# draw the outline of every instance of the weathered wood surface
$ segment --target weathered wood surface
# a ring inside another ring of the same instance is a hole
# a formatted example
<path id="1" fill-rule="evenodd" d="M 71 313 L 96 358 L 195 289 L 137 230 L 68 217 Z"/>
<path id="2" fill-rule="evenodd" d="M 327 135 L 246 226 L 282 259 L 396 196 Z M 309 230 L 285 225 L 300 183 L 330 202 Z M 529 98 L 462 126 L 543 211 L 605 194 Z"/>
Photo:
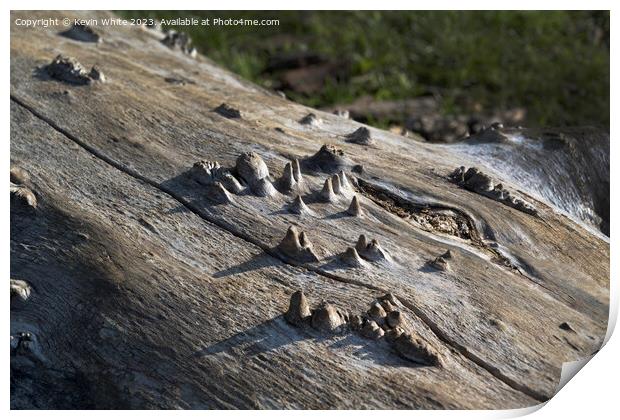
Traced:
<path id="1" fill-rule="evenodd" d="M 526 196 L 540 214 L 533 216 L 457 186 L 446 177 L 456 166 L 472 166 L 468 157 L 446 146 L 427 145 L 370 127 L 373 146 L 345 142 L 345 136 L 361 126 L 356 122 L 305 108 L 241 80 L 201 57 L 193 58 L 160 44 L 161 33 L 141 28 L 99 28 L 104 42 L 86 43 L 59 36 L 59 28 L 29 30 L 11 26 L 11 163 L 31 175 L 27 185 L 37 196 L 38 208 L 11 206 L 11 278 L 27 281 L 33 288 L 29 300 L 11 303 L 11 332 L 32 331 L 35 340 L 29 351 L 15 351 L 11 361 L 12 407 L 201 408 L 511 408 L 529 406 L 552 397 L 559 380 L 562 363 L 588 356 L 599 349 L 606 331 L 609 289 L 609 243 L 546 205 Z M 399 297 L 416 332 L 441 353 L 446 363 L 439 367 L 419 366 L 397 356 L 383 340 L 371 341 L 352 332 L 332 335 L 290 325 L 281 318 L 292 292 L 303 289 L 314 307 L 323 299 L 351 312 L 362 313 L 375 298 L 389 291 Z M 210 160 L 232 168 L 239 154 L 250 150 L 262 156 L 275 182 L 291 158 L 302 160 L 303 196 L 312 213 L 299 216 L 287 210 L 295 195 L 277 192 L 273 197 L 233 194 L 231 203 L 216 203 L 209 191 L 186 174 L 195 161 Z M 345 152 L 345 170 L 357 188 L 364 215 L 356 218 L 346 214 L 351 195 L 326 204 L 315 199 L 329 173 L 311 170 L 306 159 L 329 142 Z M 87 68 L 97 63 L 107 81 L 79 87 L 49 78 L 43 67 L 59 54 L 74 57 Z M 362 234 L 379 241 L 392 260 L 365 263 L 361 268 L 346 267 L 339 256 Z M 321 261 L 303 264 L 275 249 L 291 224 L 306 232 Z M 450 249 L 450 271 L 431 270 L 426 263 Z M 229 119 L 213 111 L 222 102 L 240 110 L 241 118 Z M 323 120 L 317 127 L 298 123 L 310 111 Z M 491 168 L 483 169 L 514 191 L 519 190 Z M 455 235 L 451 226 L 467 224 L 471 233 Z M 103 16 L 73 12 L 58 15 Z"/>

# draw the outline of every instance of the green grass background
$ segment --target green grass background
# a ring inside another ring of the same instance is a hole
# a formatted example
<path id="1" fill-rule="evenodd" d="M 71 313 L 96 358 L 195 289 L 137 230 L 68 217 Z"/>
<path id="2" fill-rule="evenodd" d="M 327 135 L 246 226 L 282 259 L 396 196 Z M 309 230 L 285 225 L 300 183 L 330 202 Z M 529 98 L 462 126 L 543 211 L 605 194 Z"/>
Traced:
<path id="1" fill-rule="evenodd" d="M 349 63 L 349 77 L 346 81 L 330 80 L 320 92 L 308 96 L 287 92 L 292 99 L 311 106 L 319 107 L 350 102 L 363 95 L 370 95 L 378 99 L 406 99 L 433 92 L 440 95 L 444 113 L 466 112 L 470 102 L 479 103 L 484 110 L 521 106 L 527 108 L 528 124 L 539 126 L 592 125 L 609 128 L 609 13 L 605 11 L 592 12 L 544 11 L 349 11 L 345 12 L 325 11 L 126 11 L 118 13 L 128 17 L 209 17 L 267 19 L 280 19 L 280 25 L 269 27 L 191 27 L 177 28 L 189 33 L 199 51 L 225 67 L 265 87 L 274 86 L 273 75 L 263 73 L 271 55 L 305 50 L 319 53 L 331 59 L 345 58 Z"/>

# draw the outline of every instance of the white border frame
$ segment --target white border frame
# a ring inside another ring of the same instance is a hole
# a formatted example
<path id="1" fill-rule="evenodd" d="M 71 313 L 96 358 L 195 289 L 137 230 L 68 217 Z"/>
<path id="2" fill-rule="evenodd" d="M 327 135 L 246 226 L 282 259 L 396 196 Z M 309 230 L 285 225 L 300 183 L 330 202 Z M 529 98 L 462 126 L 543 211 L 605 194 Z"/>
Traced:
<path id="1" fill-rule="evenodd" d="M 318 417 L 330 419 L 341 418 L 361 419 L 389 415 L 391 420 L 415 418 L 420 419 L 443 417 L 476 419 L 513 417 L 535 412 L 531 418 L 610 418 L 618 413 L 618 376 L 620 372 L 618 358 L 620 346 L 617 337 L 610 339 L 617 318 L 618 296 L 616 276 L 620 259 L 613 240 L 620 234 L 615 218 L 619 216 L 617 195 L 611 189 L 611 283 L 610 326 L 606 339 L 610 341 L 587 365 L 583 370 L 546 404 L 522 410 L 428 412 L 424 411 L 392 411 L 388 414 L 371 411 L 298 411 L 291 413 L 284 411 L 211 411 L 207 413 L 199 411 L 182 412 L 174 411 L 149 412 L 139 411 L 120 411 L 113 414 L 123 419 L 150 417 L 167 418 L 174 416 L 201 418 L 206 415 L 221 418 L 251 417 L 255 420 L 285 418 L 291 415 L 300 418 Z M 0 30 L 0 43 L 4 57 L 8 58 L 10 54 L 10 28 L 8 24 L 10 10 L 84 9 L 89 10 L 182 10 L 203 9 L 226 10 L 284 10 L 288 9 L 307 10 L 371 10 L 375 9 L 394 10 L 418 9 L 423 10 L 468 10 L 491 9 L 519 10 L 523 9 L 546 10 L 594 10 L 598 9 L 611 10 L 611 22 L 616 22 L 612 1 L 539 1 L 527 0 L 502 2 L 501 7 L 497 2 L 474 0 L 465 2 L 442 0 L 421 3 L 387 0 L 379 2 L 346 0 L 335 4 L 333 0 L 296 1 L 264 0 L 259 3 L 239 0 L 228 0 L 224 2 L 177 1 L 173 3 L 155 0 L 135 0 L 130 2 L 117 0 L 81 2 L 62 0 L 53 2 L 8 0 L 3 3 L 5 23 Z M 1 67 L 3 98 L 1 105 L 4 124 L 0 125 L 4 140 L 0 156 L 3 173 L 8 173 L 10 164 L 9 149 L 10 130 L 9 125 L 10 60 L 5 59 Z M 9 197 L 4 195 L 0 204 L 4 221 L 1 225 L 2 238 L 1 249 L 2 269 L 6 280 L 10 275 L 9 254 Z M 86 413 L 78 411 L 11 411 L 10 416 L 29 418 L 43 416 L 53 418 L 81 418 Z M 9 347 L 7 342 L 3 350 L 3 406 L 8 412 L 10 390 Z M 617 124 L 611 120 L 611 181 L 614 186 L 619 177 L 615 164 L 619 148 L 615 143 L 618 138 Z M 1 329 L 7 340 L 9 335 L 9 295 L 5 294 L 4 322 Z M 619 90 L 611 79 L 611 116 L 616 107 Z M 616 37 L 611 30 L 611 68 L 617 68 L 617 56 L 614 52 Z M 107 419 L 111 414 L 104 411 L 91 411 L 86 414 L 94 419 Z"/>

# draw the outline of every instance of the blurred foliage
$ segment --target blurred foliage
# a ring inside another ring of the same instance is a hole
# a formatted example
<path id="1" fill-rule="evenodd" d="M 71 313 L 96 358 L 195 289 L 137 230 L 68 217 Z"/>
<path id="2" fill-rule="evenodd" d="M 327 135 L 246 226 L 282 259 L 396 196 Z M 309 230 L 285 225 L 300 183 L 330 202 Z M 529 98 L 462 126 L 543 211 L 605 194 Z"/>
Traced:
<path id="1" fill-rule="evenodd" d="M 320 92 L 310 95 L 286 92 L 294 100 L 316 107 L 347 103 L 363 95 L 370 95 L 378 99 L 405 99 L 431 93 L 441 96 L 445 112 L 467 112 L 474 103 L 486 110 L 520 107 L 527 108 L 529 125 L 590 125 L 609 126 L 609 11 L 527 11 L 354 11 L 348 12 L 326 11 L 125 11 L 119 13 L 132 17 L 209 17 L 267 19 L 280 19 L 280 26 L 179 27 L 190 34 L 200 52 L 233 71 L 266 87 L 274 86 L 274 75 L 264 71 L 273 56 L 302 51 L 316 52 L 334 61 L 346 60 L 348 77 L 329 80 Z"/>

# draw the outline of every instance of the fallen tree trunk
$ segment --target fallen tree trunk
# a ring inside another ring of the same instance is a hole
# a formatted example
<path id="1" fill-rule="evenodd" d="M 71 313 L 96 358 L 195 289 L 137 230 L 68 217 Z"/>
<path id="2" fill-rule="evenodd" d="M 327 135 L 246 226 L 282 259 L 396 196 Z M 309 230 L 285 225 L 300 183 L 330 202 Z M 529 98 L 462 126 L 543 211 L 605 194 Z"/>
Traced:
<path id="1" fill-rule="evenodd" d="M 606 331 L 609 299 L 609 242 L 509 182 L 490 166 L 479 177 L 504 184 L 488 188 L 448 177 L 457 166 L 474 166 L 468 155 L 445 146 L 418 143 L 381 130 L 356 131 L 363 125 L 341 117 L 308 109 L 263 90 L 221 69 L 202 56 L 195 57 L 161 43 L 162 33 L 141 27 L 98 27 L 102 42 L 87 42 L 62 36 L 58 28 L 26 29 L 13 24 L 20 13 L 11 14 L 11 165 L 17 169 L 10 180 L 36 195 L 36 207 L 16 194 L 11 207 L 11 277 L 29 284 L 30 296 L 17 293 L 11 308 L 11 404 L 13 408 L 514 408 L 534 405 L 550 398 L 558 385 L 562 363 L 586 357 L 599 349 Z M 372 339 L 350 327 L 354 314 L 364 314 L 374 299 L 391 292 L 418 343 L 414 350 L 429 349 L 441 362 L 415 362 L 386 338 Z M 290 324 L 283 316 L 292 293 L 301 289 L 315 310 L 324 300 L 338 308 L 344 327 L 326 332 L 312 323 Z M 97 71 L 80 74 L 85 84 L 69 83 L 47 67 L 59 53 Z M 290 226 L 306 233 L 279 247 Z M 43 13 L 47 15 L 104 17 L 106 13 Z M 361 211 L 347 211 L 355 195 Z"/>

